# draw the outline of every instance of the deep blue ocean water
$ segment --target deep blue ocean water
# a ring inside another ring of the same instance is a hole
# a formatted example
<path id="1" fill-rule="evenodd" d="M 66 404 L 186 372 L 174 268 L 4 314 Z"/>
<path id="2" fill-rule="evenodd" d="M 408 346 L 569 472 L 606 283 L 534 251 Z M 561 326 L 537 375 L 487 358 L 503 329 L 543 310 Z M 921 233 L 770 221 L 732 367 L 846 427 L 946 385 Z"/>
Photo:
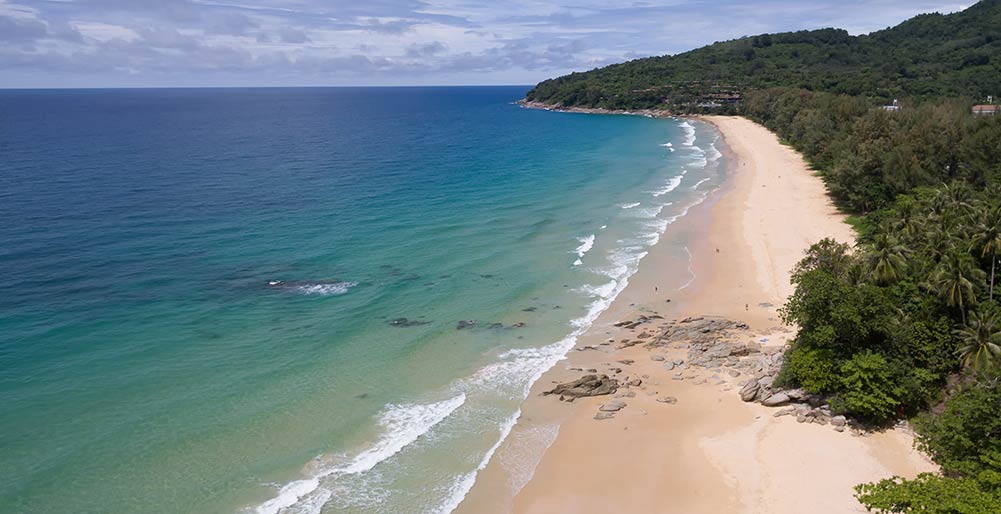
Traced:
<path id="1" fill-rule="evenodd" d="M 447 512 L 459 501 L 513 420 L 530 384 L 559 358 L 621 289 L 663 229 L 722 181 L 714 130 L 691 121 L 538 112 L 513 105 L 526 87 L 443 88 L 223 89 L 0 91 L 0 512 L 20 513 Z M 679 269 L 679 286 L 689 277 Z"/>

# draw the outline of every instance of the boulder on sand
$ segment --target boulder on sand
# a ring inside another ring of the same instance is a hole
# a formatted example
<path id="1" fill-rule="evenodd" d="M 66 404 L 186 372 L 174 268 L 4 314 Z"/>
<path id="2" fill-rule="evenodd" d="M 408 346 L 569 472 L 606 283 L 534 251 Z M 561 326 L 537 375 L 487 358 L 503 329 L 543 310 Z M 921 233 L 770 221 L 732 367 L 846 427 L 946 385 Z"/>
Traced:
<path id="1" fill-rule="evenodd" d="M 779 393 L 773 394 L 761 402 L 764 406 L 772 407 L 784 405 L 789 403 L 790 399 L 789 395 L 785 393 L 781 392 Z"/>
<path id="2" fill-rule="evenodd" d="M 618 381 L 605 375 L 598 375 L 593 374 L 586 375 L 575 381 L 559 384 L 551 390 L 543 392 L 543 395 L 559 395 L 561 399 L 568 398 L 571 400 L 581 397 L 607 395 L 615 393 L 619 386 Z"/>
<path id="3" fill-rule="evenodd" d="M 760 388 L 758 381 L 752 380 L 747 383 L 741 388 L 739 393 L 742 401 L 747 402 L 751 402 L 756 398 Z"/>
<path id="4" fill-rule="evenodd" d="M 600 406 L 598 411 L 605 412 L 614 412 L 618 411 L 622 409 L 627 405 L 624 401 L 620 400 L 614 400 Z"/>

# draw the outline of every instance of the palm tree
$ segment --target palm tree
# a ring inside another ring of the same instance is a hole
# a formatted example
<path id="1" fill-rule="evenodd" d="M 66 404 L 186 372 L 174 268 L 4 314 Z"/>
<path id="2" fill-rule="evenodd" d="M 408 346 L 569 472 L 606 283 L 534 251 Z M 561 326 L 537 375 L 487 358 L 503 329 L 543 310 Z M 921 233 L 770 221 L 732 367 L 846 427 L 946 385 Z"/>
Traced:
<path id="1" fill-rule="evenodd" d="M 974 237 L 975 243 L 981 250 L 981 257 L 986 257 L 989 253 L 991 262 L 991 266 L 989 290 L 989 298 L 993 301 L 993 296 L 995 272 L 998 250 L 1001 250 L 1001 208 L 994 208 L 984 212 L 980 223 L 975 227 Z"/>
<path id="2" fill-rule="evenodd" d="M 918 203 L 914 200 L 909 198 L 899 201 L 896 207 L 897 211 L 897 218 L 892 227 L 892 232 L 900 235 L 905 242 L 913 240 L 913 237 L 919 233 L 922 225 L 922 221 L 919 215 L 918 208 Z"/>
<path id="3" fill-rule="evenodd" d="M 970 366 L 977 372 L 982 372 L 997 366 L 1001 357 L 1001 327 L 998 323 L 996 314 L 985 315 L 978 311 L 974 311 L 971 315 L 970 323 L 962 328 L 955 330 L 955 334 L 960 340 L 961 346 L 959 350 L 959 354 L 965 365 Z"/>
<path id="4" fill-rule="evenodd" d="M 932 275 L 930 279 L 931 289 L 938 293 L 950 307 L 957 307 L 961 313 L 963 324 L 966 325 L 966 307 L 976 304 L 976 288 L 974 284 L 980 281 L 986 274 L 974 265 L 971 257 L 967 254 L 954 251 L 947 255 Z"/>
<path id="5" fill-rule="evenodd" d="M 876 236 L 868 255 L 870 273 L 876 283 L 881 285 L 894 282 L 900 278 L 907 265 L 906 256 L 908 250 L 893 237 L 884 232 Z"/>
<path id="6" fill-rule="evenodd" d="M 949 251 L 956 246 L 955 239 L 950 227 L 945 222 L 937 222 L 932 225 L 925 238 L 923 248 L 923 254 L 931 258 L 931 262 L 935 263 L 939 263 L 944 259 Z"/>

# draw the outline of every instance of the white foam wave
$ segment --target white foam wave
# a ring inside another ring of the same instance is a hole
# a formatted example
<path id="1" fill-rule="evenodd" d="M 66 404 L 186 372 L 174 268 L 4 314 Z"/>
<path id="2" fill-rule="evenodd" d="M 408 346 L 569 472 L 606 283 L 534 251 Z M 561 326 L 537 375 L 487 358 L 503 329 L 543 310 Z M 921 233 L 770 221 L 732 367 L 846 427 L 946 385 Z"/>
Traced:
<path id="1" fill-rule="evenodd" d="M 580 286 L 576 291 L 591 297 L 606 298 L 614 292 L 617 283 L 614 279 L 612 281 L 599 286 L 589 285 Z"/>
<path id="2" fill-rule="evenodd" d="M 486 468 L 493 456 L 501 445 L 506 440 L 521 414 L 520 408 L 510 417 L 509 417 L 501 427 L 500 437 L 494 445 L 490 447 L 476 468 L 472 471 L 458 478 L 450 489 L 448 498 L 435 510 L 435 514 L 448 514 L 455 510 L 464 499 L 475 483 L 476 478 L 479 472 Z"/>
<path id="3" fill-rule="evenodd" d="M 710 179 L 711 178 L 707 177 L 700 180 L 694 185 L 689 189 L 694 190 L 695 190 L 702 184 L 710 180 Z"/>
<path id="4" fill-rule="evenodd" d="M 652 206 L 633 210 L 628 217 L 633 218 L 645 219 L 654 218 L 658 216 L 666 206 L 672 204 L 668 203 L 667 204 Z"/>
<path id="5" fill-rule="evenodd" d="M 351 288 L 356 286 L 358 282 L 335 282 L 331 283 L 302 284 L 294 287 L 294 291 L 302 294 L 309 295 L 327 296 L 340 295 L 347 293 Z"/>
<path id="6" fill-rule="evenodd" d="M 634 203 L 630 203 L 622 204 L 620 207 L 623 209 L 630 209 L 638 206 L 642 204 L 640 202 L 636 202 Z"/>
<path id="7" fill-rule="evenodd" d="M 682 180 L 685 173 L 684 169 L 681 174 L 677 176 L 673 177 L 669 179 L 664 187 L 656 191 L 652 192 L 653 197 L 658 197 L 668 193 L 672 191 L 678 187 Z"/>
<path id="8" fill-rule="evenodd" d="M 692 146 L 696 140 L 696 132 L 694 127 L 688 121 L 684 121 L 678 126 L 683 129 L 685 138 L 682 144 L 685 146 Z"/>
<path id="9" fill-rule="evenodd" d="M 582 264 L 582 259 L 588 251 L 592 249 L 594 244 L 595 239 L 596 235 L 592 234 L 581 238 L 577 238 L 581 244 L 574 250 L 578 256 L 574 263 L 575 266 L 578 266 Z"/>
<path id="10" fill-rule="evenodd" d="M 319 469 L 310 478 L 290 482 L 280 489 L 277 496 L 255 508 L 258 514 L 277 514 L 290 507 L 316 507 L 318 511 L 330 498 L 330 491 L 319 487 L 321 479 L 335 475 L 352 475 L 367 471 L 394 455 L 426 433 L 460 407 L 466 400 L 465 393 L 441 402 L 423 405 L 416 404 L 406 405 L 387 405 L 379 418 L 379 424 L 383 429 L 383 435 L 369 447 L 358 454 L 346 464 Z"/>
<path id="11" fill-rule="evenodd" d="M 709 158 L 707 159 L 711 162 L 714 162 L 724 155 L 716 148 L 715 144 L 710 145 L 710 146 Z"/>

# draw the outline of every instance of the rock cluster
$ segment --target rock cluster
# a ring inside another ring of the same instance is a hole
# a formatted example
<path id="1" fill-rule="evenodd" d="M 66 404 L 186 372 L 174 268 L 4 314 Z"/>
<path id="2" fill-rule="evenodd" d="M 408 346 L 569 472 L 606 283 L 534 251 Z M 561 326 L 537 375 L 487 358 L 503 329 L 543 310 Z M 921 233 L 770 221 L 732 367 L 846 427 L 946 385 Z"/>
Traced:
<path id="1" fill-rule="evenodd" d="M 822 425 L 832 425 L 835 431 L 842 432 L 848 425 L 848 419 L 844 416 L 833 414 L 829 405 L 823 397 L 811 394 L 801 389 L 779 390 L 772 390 L 770 382 L 764 383 L 760 380 L 751 379 L 742 386 L 739 393 L 743 401 L 748 402 L 756 401 L 767 407 L 784 407 L 773 415 L 779 417 L 788 415 L 794 416 L 799 423 L 814 423 Z"/>
<path id="2" fill-rule="evenodd" d="M 719 385 L 726 383 L 719 376 L 725 374 L 733 378 L 747 377 L 736 383 L 740 386 L 738 393 L 744 402 L 757 402 L 768 407 L 783 407 L 775 416 L 794 415 L 798 422 L 830 425 L 840 432 L 850 425 L 849 420 L 843 416 L 834 416 L 824 398 L 799 389 L 783 390 L 772 386 L 783 362 L 783 347 L 765 347 L 752 339 L 747 342 L 735 341 L 750 329 L 746 324 L 723 318 L 711 317 L 692 317 L 663 324 L 660 333 L 652 336 L 645 332 L 636 339 L 650 339 L 625 341 L 624 346 L 644 343 L 650 348 L 663 347 L 687 349 L 687 359 L 670 359 L 660 354 L 651 354 L 651 360 L 664 362 L 663 368 L 674 372 L 673 380 L 693 380 L 695 384 L 706 383 L 706 378 L 693 373 L 696 367 L 714 374 L 710 377 Z M 617 326 L 633 329 L 651 321 L 651 317 L 642 317 L 634 321 L 623 322 Z"/>
<path id="3" fill-rule="evenodd" d="M 560 401 L 567 401 L 571 402 L 576 399 L 582 397 L 597 396 L 614 394 L 619 389 L 619 382 L 615 379 L 603 374 L 602 375 L 590 374 L 571 382 L 559 384 L 551 390 L 543 392 L 543 395 L 559 395 Z"/>

